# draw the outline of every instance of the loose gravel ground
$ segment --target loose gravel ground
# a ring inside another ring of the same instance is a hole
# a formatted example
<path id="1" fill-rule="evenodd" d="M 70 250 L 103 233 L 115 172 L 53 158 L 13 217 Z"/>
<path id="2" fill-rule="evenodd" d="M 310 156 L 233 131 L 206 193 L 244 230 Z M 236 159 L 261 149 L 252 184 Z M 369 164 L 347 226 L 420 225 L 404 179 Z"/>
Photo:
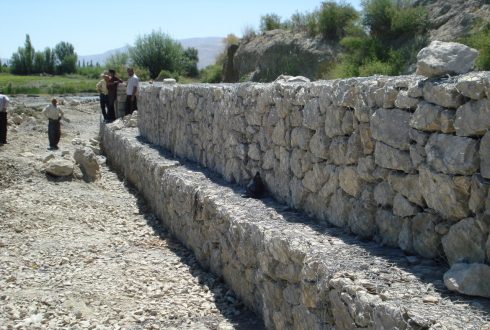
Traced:
<path id="1" fill-rule="evenodd" d="M 61 97 L 68 122 L 63 122 L 60 150 L 54 152 L 48 151 L 47 124 L 40 114 L 40 110 L 50 101 L 48 97 L 12 97 L 9 117 L 11 121 L 8 133 L 8 143 L 0 148 L 0 329 L 262 329 L 263 325 L 259 318 L 245 308 L 219 278 L 202 270 L 193 255 L 165 231 L 137 193 L 104 164 L 104 156 L 98 157 L 101 164 L 101 178 L 89 184 L 76 176 L 68 178 L 57 178 L 44 173 L 44 162 L 52 152 L 56 157 L 71 158 L 76 146 L 72 143 L 81 143 L 97 138 L 100 119 L 98 105 L 93 98 Z"/>

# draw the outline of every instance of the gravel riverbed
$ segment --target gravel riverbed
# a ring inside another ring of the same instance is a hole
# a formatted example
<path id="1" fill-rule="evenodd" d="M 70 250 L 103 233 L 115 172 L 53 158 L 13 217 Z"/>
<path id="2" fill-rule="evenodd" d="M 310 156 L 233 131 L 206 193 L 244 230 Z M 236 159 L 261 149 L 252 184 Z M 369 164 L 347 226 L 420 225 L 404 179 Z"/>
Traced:
<path id="1" fill-rule="evenodd" d="M 201 269 L 192 253 L 171 237 L 149 210 L 137 192 L 106 165 L 104 156 L 97 156 L 101 166 L 100 179 L 89 183 L 76 175 L 66 178 L 53 177 L 45 172 L 46 160 L 51 157 L 71 159 L 77 145 L 96 141 L 100 123 L 99 108 L 93 97 L 59 97 L 69 122 L 62 122 L 60 150 L 48 152 L 47 124 L 39 112 L 49 101 L 49 97 L 32 97 L 20 96 L 10 98 L 8 144 L 0 146 L 0 329 L 264 329 L 260 318 L 248 311 L 219 278 Z"/>

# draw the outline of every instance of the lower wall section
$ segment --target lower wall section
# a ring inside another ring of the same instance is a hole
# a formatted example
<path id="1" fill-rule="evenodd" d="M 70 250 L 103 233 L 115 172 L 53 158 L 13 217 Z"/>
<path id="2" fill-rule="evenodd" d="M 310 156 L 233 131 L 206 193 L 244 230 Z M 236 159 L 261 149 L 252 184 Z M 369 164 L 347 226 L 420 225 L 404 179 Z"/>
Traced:
<path id="1" fill-rule="evenodd" d="M 102 143 L 110 164 L 138 188 L 159 218 L 173 234 L 195 253 L 202 266 L 221 276 L 244 302 L 248 306 L 262 316 L 267 327 L 273 329 L 349 329 L 363 328 L 390 329 L 463 328 L 470 326 L 480 328 L 483 324 L 481 313 L 488 315 L 488 301 L 479 300 L 477 304 L 453 304 L 440 280 L 444 271 L 431 262 L 414 257 L 406 258 L 401 251 L 383 248 L 373 243 L 358 243 L 351 237 L 340 234 L 340 229 L 324 228 L 310 221 L 305 217 L 269 200 L 244 199 L 232 188 L 174 160 L 165 158 L 158 150 L 138 140 L 138 130 L 118 127 L 121 121 L 101 127 Z M 463 297 L 454 297 L 460 301 Z"/>

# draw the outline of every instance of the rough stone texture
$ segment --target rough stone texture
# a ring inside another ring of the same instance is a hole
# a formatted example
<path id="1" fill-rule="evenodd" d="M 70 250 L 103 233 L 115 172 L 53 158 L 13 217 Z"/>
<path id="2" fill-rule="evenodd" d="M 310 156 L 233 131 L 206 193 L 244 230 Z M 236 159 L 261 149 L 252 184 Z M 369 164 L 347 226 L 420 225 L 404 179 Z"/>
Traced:
<path id="1" fill-rule="evenodd" d="M 479 152 L 480 156 L 480 172 L 483 178 L 490 178 L 490 132 L 486 132 L 482 139 L 481 139 Z"/>
<path id="2" fill-rule="evenodd" d="M 483 264 L 474 263 L 470 264 L 464 263 L 457 263 L 452 266 L 451 269 L 444 274 L 444 283 L 448 289 L 464 294 L 483 297 L 490 298 L 490 266 Z"/>
<path id="3" fill-rule="evenodd" d="M 447 82 L 443 80 L 444 81 L 429 81 L 424 85 L 423 90 L 423 95 L 425 100 L 431 103 L 447 108 L 451 108 L 455 109 L 463 104 L 464 98 L 457 89 L 455 84 L 451 81 Z"/>
<path id="4" fill-rule="evenodd" d="M 71 176 L 73 172 L 74 168 L 74 164 L 71 160 L 55 158 L 48 161 L 45 168 L 46 172 L 52 175 L 61 177 L 66 176 Z"/>
<path id="5" fill-rule="evenodd" d="M 97 179 L 100 175 L 100 167 L 97 161 L 96 156 L 92 149 L 87 147 L 82 148 L 77 148 L 74 153 L 74 160 L 79 164 L 85 179 L 88 181 L 93 181 Z"/>
<path id="6" fill-rule="evenodd" d="M 466 76 L 426 80 L 420 76 L 355 78 L 340 80 L 309 82 L 288 82 L 284 77 L 271 84 L 238 84 L 142 85 L 139 103 L 138 125 L 141 137 L 169 151 L 177 157 L 187 159 L 223 176 L 228 181 L 245 185 L 258 170 L 261 174 L 270 194 L 275 198 L 316 218 L 368 238 L 373 238 L 425 256 L 435 256 L 434 243 L 448 233 L 452 222 L 478 214 L 489 213 L 490 201 L 485 183 L 474 182 L 474 176 L 481 174 L 482 180 L 487 177 L 488 139 L 482 137 L 490 126 L 488 110 L 488 94 L 486 74 Z M 396 223 L 397 239 L 388 221 L 374 221 L 378 208 L 404 219 Z M 411 221 L 421 211 L 435 216 L 438 222 L 423 224 L 425 220 Z M 469 101 L 455 109 L 464 99 Z M 418 232 L 425 235 L 421 243 Z"/>
<path id="7" fill-rule="evenodd" d="M 195 167 L 182 165 L 165 157 L 160 150 L 148 144 L 142 144 L 135 129 L 117 129 L 109 125 L 103 128 L 102 141 L 109 160 L 141 193 L 169 231 L 194 252 L 200 264 L 221 276 L 245 304 L 261 315 L 267 328 L 295 328 L 299 329 L 358 328 L 392 329 L 397 326 L 412 329 L 426 328 L 430 324 L 438 323 L 442 328 L 461 328 L 468 324 L 479 326 L 484 323 L 470 304 L 454 304 L 449 296 L 443 305 L 423 303 L 427 295 L 442 301 L 444 289 L 440 280 L 444 270 L 429 262 L 414 264 L 400 251 L 383 249 L 371 242 L 360 242 L 342 233 L 342 229 L 322 227 L 307 220 L 305 216 L 291 211 L 269 199 L 265 200 L 244 199 L 231 187 L 215 176 L 196 171 Z M 386 213 L 381 238 L 387 244 L 396 244 L 402 222 Z M 359 201 L 369 201 L 369 194 L 361 193 Z M 338 189 L 339 201 L 346 200 L 342 191 Z M 489 308 L 483 300 L 478 311 Z M 390 220 L 395 220 L 395 227 Z"/>
<path id="8" fill-rule="evenodd" d="M 416 98 L 408 96 L 408 91 L 403 91 L 403 90 L 398 93 L 397 99 L 395 101 L 395 105 L 397 108 L 406 109 L 412 109 L 410 110 L 416 109 L 417 106 L 419 102 L 420 101 Z"/>
<path id="9" fill-rule="evenodd" d="M 403 171 L 406 173 L 410 173 L 413 169 L 413 164 L 412 164 L 409 152 L 403 151 L 389 146 L 385 144 L 380 142 L 376 142 L 375 153 L 375 158 L 376 164 L 382 167 L 390 169 Z"/>
<path id="10" fill-rule="evenodd" d="M 486 95 L 486 91 L 489 87 L 490 83 L 490 72 L 472 72 L 467 74 L 460 76 L 456 84 L 456 89 L 464 96 L 476 100 L 484 99 Z"/>
<path id="11" fill-rule="evenodd" d="M 421 189 L 421 192 L 428 206 L 440 213 L 444 217 L 448 219 L 458 220 L 468 216 L 469 212 L 468 202 L 469 198 L 469 194 L 470 182 L 465 182 L 463 177 L 458 178 L 436 173 L 425 167 L 420 167 L 419 185 Z"/>
<path id="12" fill-rule="evenodd" d="M 416 0 L 411 3 L 415 6 L 423 6 L 428 15 L 427 21 L 430 22 L 429 35 L 429 40 L 453 41 L 468 36 L 475 28 L 475 26 L 480 26 L 480 24 L 484 24 L 490 20 L 490 6 L 479 0 L 467 0 L 463 1 L 457 0 Z"/>
<path id="13" fill-rule="evenodd" d="M 385 182 L 381 182 L 375 187 L 374 192 L 374 198 L 377 203 L 381 206 L 388 207 L 392 207 L 395 194 L 395 192 L 391 187 L 389 183 Z"/>
<path id="14" fill-rule="evenodd" d="M 469 72 L 474 67 L 476 59 L 478 55 L 478 51 L 467 46 L 458 43 L 450 42 L 432 41 L 429 46 L 422 49 L 417 56 L 417 71 L 416 73 L 430 78 L 431 77 L 449 74 L 461 74 Z"/>
<path id="15" fill-rule="evenodd" d="M 489 181 L 484 179 L 479 175 L 473 175 L 471 182 L 471 193 L 469 201 L 469 208 L 472 212 L 476 214 L 482 214 L 485 210 L 485 203 L 486 197 L 488 193 L 490 185 Z"/>
<path id="16" fill-rule="evenodd" d="M 441 242 L 440 237 L 436 231 L 436 225 L 440 220 L 438 217 L 432 214 L 423 212 L 416 215 L 411 221 L 412 230 L 413 236 L 413 247 L 416 252 L 423 256 L 427 258 L 433 258 L 440 257 L 442 253 L 440 246 Z"/>
<path id="17" fill-rule="evenodd" d="M 450 265 L 457 263 L 484 263 L 486 255 L 485 248 L 486 239 L 488 235 L 488 230 L 480 220 L 473 218 L 468 218 L 462 220 L 450 227 L 448 234 L 442 238 L 442 244 Z"/>
<path id="18" fill-rule="evenodd" d="M 393 204 L 393 211 L 396 216 L 405 217 L 413 216 L 417 214 L 419 210 L 416 205 L 413 204 L 408 201 L 403 195 L 399 194 L 397 194 L 394 199 Z"/>
<path id="19" fill-rule="evenodd" d="M 326 44 L 319 38 L 311 38 L 305 33 L 297 33 L 280 29 L 276 29 L 264 33 L 254 38 L 244 38 L 233 57 L 233 66 L 237 73 L 238 79 L 244 78 L 248 78 L 253 81 L 273 81 L 280 75 L 284 73 L 284 68 L 289 67 L 297 70 L 297 74 L 313 79 L 317 77 L 317 72 L 321 63 L 331 60 L 338 51 L 336 48 Z"/>
<path id="20" fill-rule="evenodd" d="M 405 175 L 397 173 L 389 174 L 388 181 L 391 187 L 397 192 L 398 192 L 408 199 L 409 201 L 418 205 L 425 208 L 425 202 L 422 195 L 420 187 L 419 179 L 419 175 Z"/>
<path id="21" fill-rule="evenodd" d="M 456 117 L 454 125 L 457 135 L 464 136 L 480 136 L 485 134 L 490 128 L 490 101 L 487 99 L 482 99 L 477 101 L 470 101 L 459 107 L 456 112 Z"/>
<path id="22" fill-rule="evenodd" d="M 443 173 L 450 174 L 470 175 L 474 173 L 478 170 L 480 163 L 476 140 L 469 138 L 443 134 L 432 134 L 425 147 L 427 162 L 432 168 Z"/>
<path id="23" fill-rule="evenodd" d="M 395 148 L 403 150 L 408 150 L 410 145 L 410 139 L 408 133 L 410 128 L 409 123 L 411 116 L 408 112 L 397 109 L 392 109 L 388 110 L 384 109 L 378 109 L 371 118 L 371 132 L 373 138 Z"/>
<path id="24" fill-rule="evenodd" d="M 429 103 L 424 101 L 425 102 L 420 102 L 417 108 L 410 121 L 410 126 L 418 130 L 424 131 L 431 132 L 439 131 L 448 133 L 454 131 L 453 123 L 454 121 L 454 111 L 448 110 L 440 106 Z"/>

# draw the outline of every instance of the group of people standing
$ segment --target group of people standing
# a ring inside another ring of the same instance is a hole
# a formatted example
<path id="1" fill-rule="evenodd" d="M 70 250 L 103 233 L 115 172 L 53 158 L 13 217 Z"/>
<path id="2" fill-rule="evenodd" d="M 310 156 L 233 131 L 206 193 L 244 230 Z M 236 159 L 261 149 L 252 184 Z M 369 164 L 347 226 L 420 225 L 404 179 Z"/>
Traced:
<path id="1" fill-rule="evenodd" d="M 108 74 L 104 73 L 101 74 L 101 80 L 97 83 L 96 88 L 99 93 L 100 99 L 100 105 L 104 121 L 104 122 L 109 123 L 116 119 L 115 108 L 115 102 L 117 98 L 117 92 L 118 84 L 123 82 L 116 74 L 115 70 L 109 69 Z M 137 110 L 137 96 L 139 85 L 139 79 L 135 74 L 133 68 L 127 68 L 128 80 L 126 86 L 126 92 L 125 115 L 132 114 L 134 110 Z"/>
<path id="2" fill-rule="evenodd" d="M 117 98 L 117 89 L 119 84 L 124 82 L 116 75 L 116 71 L 112 69 L 105 73 L 101 74 L 102 79 L 97 83 L 96 88 L 100 95 L 100 104 L 104 121 L 107 123 L 114 121 L 116 119 L 115 108 L 115 102 Z M 53 98 L 50 104 L 43 109 L 42 113 L 48 120 L 48 128 L 49 150 L 58 150 L 58 144 L 60 140 L 61 133 L 60 122 L 64 117 L 64 113 L 58 105 L 57 99 Z M 126 84 L 126 92 L 125 115 L 132 114 L 137 108 L 137 97 L 139 86 L 139 79 L 135 74 L 133 68 L 127 68 L 128 80 Z M 0 94 L 0 146 L 7 144 L 7 108 L 9 103 L 9 99 L 6 95 Z"/>

